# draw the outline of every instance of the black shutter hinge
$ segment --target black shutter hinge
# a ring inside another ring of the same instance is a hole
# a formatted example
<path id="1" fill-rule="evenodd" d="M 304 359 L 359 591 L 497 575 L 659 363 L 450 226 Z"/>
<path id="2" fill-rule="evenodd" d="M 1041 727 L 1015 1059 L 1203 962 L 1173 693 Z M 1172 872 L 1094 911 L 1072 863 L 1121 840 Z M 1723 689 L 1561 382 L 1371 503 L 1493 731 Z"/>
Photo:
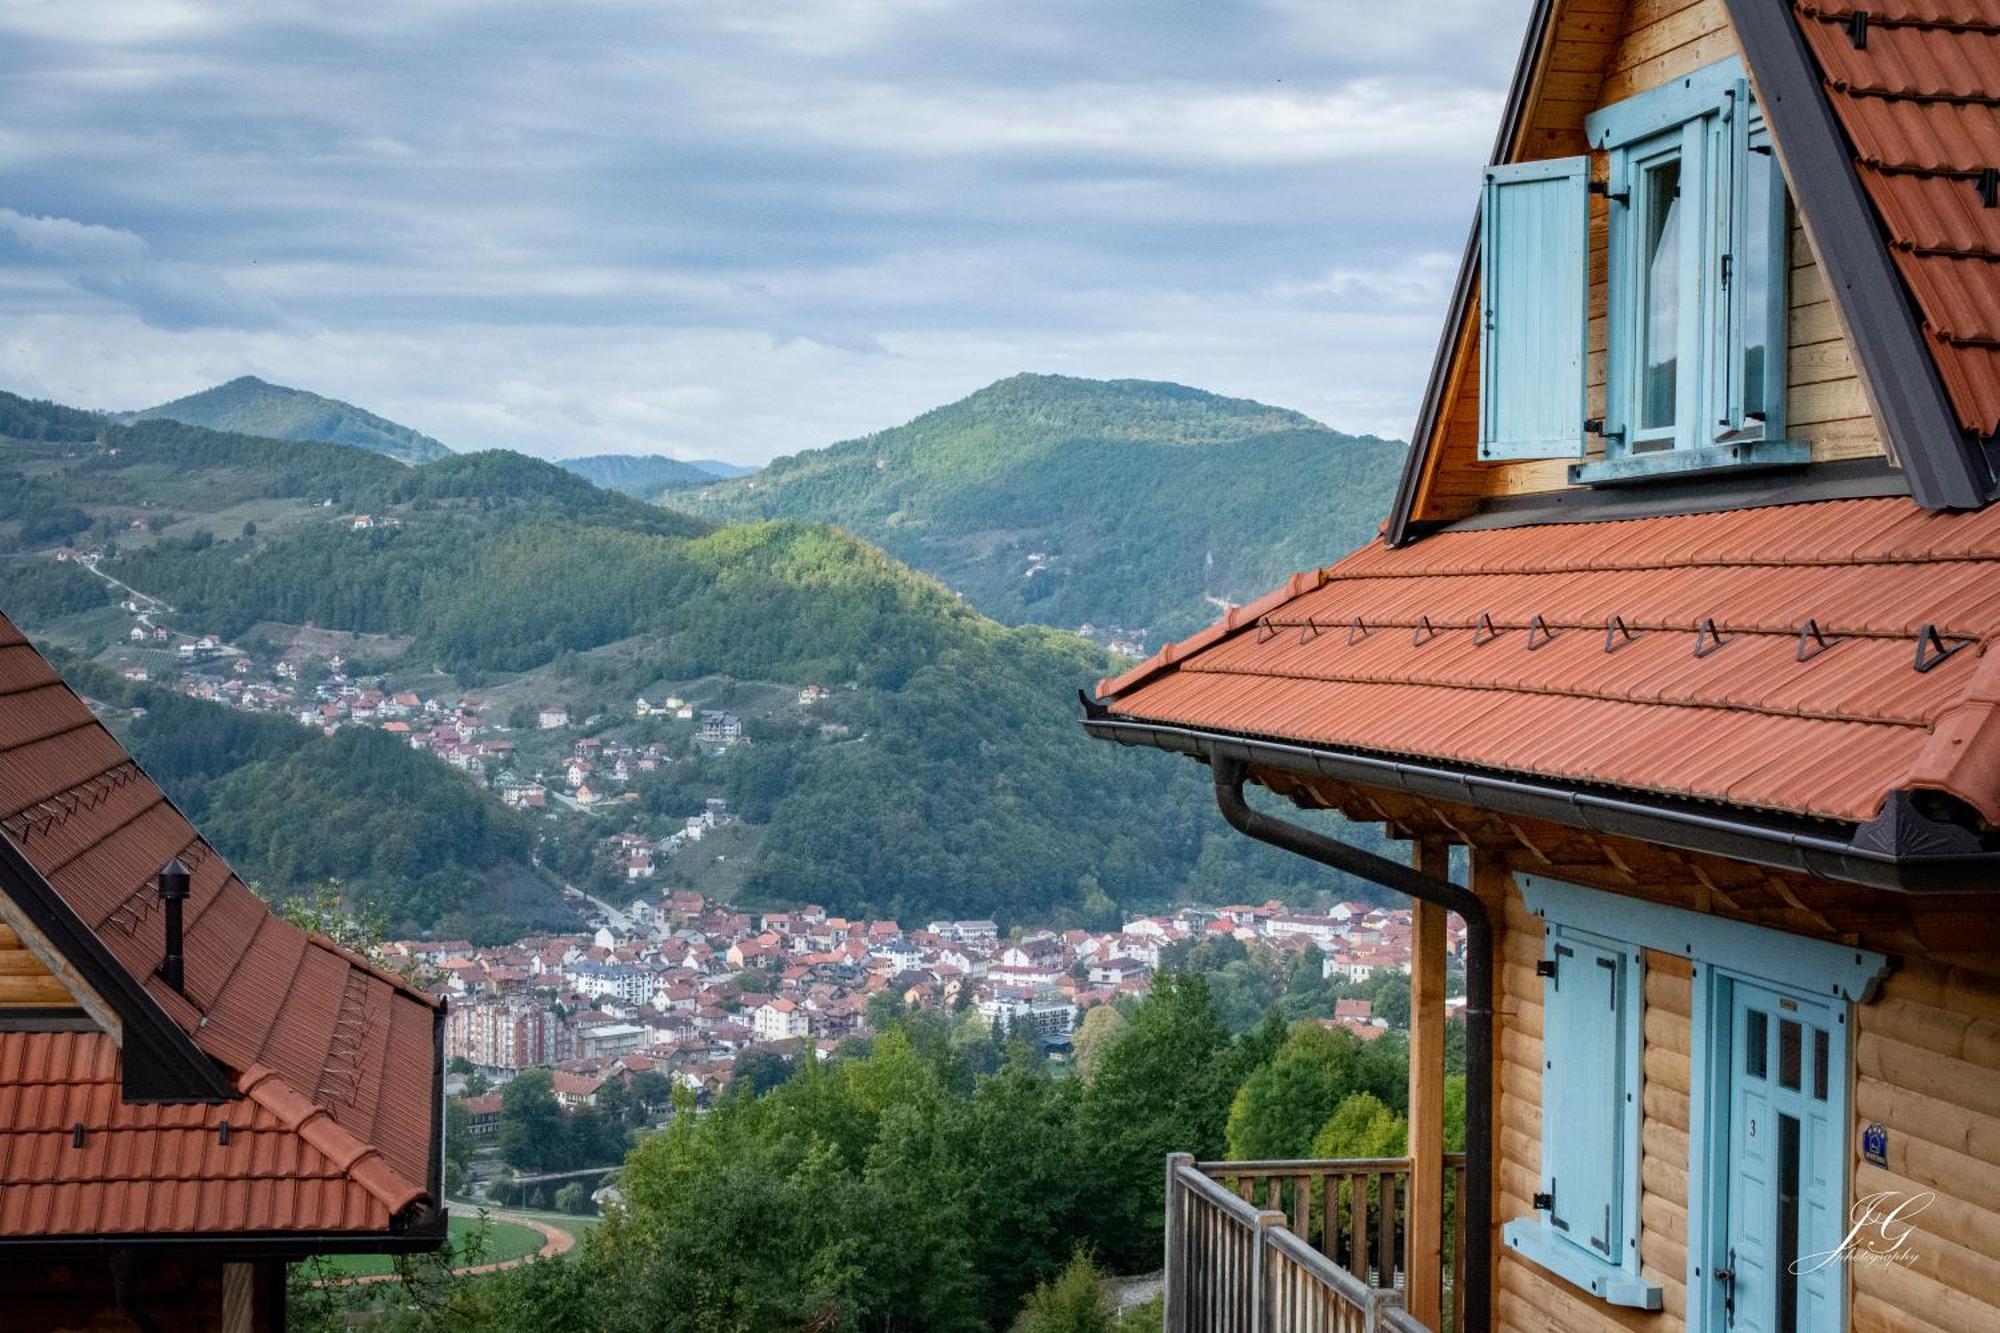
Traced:
<path id="1" fill-rule="evenodd" d="M 1587 189 L 1589 193 L 1601 195 L 1614 202 L 1624 205 L 1629 205 L 1630 199 L 1630 194 L 1629 190 L 1614 192 L 1610 190 L 1608 181 L 1593 180 L 1588 183 Z"/>
<path id="2" fill-rule="evenodd" d="M 1583 427 L 1585 434 L 1600 436 L 1608 442 L 1615 440 L 1622 441 L 1624 436 L 1622 431 L 1611 431 L 1606 429 L 1604 417 L 1589 417 L 1584 420 Z"/>
<path id="3" fill-rule="evenodd" d="M 1533 1193 L 1531 1201 L 1532 1208 L 1537 1211 L 1553 1212 L 1554 1204 L 1554 1195 L 1551 1191 Z"/>
<path id="4" fill-rule="evenodd" d="M 1537 977 L 1554 978 L 1557 974 L 1557 961 L 1553 958 L 1537 960 L 1535 970 Z"/>

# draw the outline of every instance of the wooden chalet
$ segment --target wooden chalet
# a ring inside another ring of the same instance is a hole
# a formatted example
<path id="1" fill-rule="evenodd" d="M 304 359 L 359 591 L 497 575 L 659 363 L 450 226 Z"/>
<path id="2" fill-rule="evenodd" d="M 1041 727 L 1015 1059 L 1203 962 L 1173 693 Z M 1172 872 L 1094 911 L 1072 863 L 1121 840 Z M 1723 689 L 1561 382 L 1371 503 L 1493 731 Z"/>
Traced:
<path id="1" fill-rule="evenodd" d="M 324 1252 L 434 1250 L 442 1240 L 442 1005 L 324 939 L 277 918 L 232 872 L 11 623 L 0 617 L 0 1281 L 8 1292 L 0 1327 L 256 1331 L 283 1327 L 285 1262 Z"/>
<path id="2" fill-rule="evenodd" d="M 2000 511 L 1994 503 L 2000 411 L 2000 5 L 1990 0 L 1543 0 L 1534 12 L 1399 491 L 1379 538 L 1098 687 L 1084 722 L 1093 736 L 1206 761 L 1224 814 L 1242 831 L 1416 898 L 1410 1158 L 1383 1162 L 1168 1163 L 1168 1328 L 1960 1333 L 2000 1329 Z M 1449 1160 L 1440 1141 L 1445 913 L 1467 923 L 1468 1145 Z M 1414 840 L 1414 865 L 1373 857 L 1246 803 L 1247 784 Z"/>

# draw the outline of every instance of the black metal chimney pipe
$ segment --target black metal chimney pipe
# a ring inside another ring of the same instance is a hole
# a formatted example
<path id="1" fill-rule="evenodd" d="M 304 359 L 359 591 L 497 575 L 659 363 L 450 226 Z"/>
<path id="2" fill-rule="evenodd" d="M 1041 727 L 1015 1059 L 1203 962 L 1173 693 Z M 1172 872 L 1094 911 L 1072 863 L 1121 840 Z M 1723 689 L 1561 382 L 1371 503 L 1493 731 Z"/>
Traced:
<path id="1" fill-rule="evenodd" d="M 163 980 L 177 993 L 184 993 L 183 926 L 183 904 L 190 894 L 190 871 L 179 858 L 175 856 L 158 873 L 158 894 L 164 906 L 164 955 L 160 972 Z"/>
<path id="2" fill-rule="evenodd" d="M 1245 799 L 1246 763 L 1211 750 L 1209 757 L 1218 807 L 1228 824 L 1247 836 L 1454 912 L 1466 922 L 1467 1056 L 1465 1198 L 1461 1199 L 1466 1234 L 1465 1272 L 1455 1276 L 1465 1294 L 1466 1333 L 1486 1333 L 1491 1320 L 1491 1233 L 1493 1182 L 1493 934 L 1485 903 L 1468 889 L 1251 808 Z"/>

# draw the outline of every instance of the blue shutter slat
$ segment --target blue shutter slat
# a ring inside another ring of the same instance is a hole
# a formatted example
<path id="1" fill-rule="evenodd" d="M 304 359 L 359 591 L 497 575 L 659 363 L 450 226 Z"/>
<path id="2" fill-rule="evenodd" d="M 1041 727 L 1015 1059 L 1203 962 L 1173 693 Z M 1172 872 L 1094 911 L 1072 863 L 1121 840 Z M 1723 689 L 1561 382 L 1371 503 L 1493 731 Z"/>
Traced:
<path id="1" fill-rule="evenodd" d="M 1620 1261 L 1622 1166 L 1621 1134 L 1624 1062 L 1621 1049 L 1627 959 L 1623 955 L 1571 938 L 1558 937 L 1550 942 L 1557 969 L 1544 987 L 1543 1188 L 1555 1197 L 1550 1222 L 1570 1241 L 1610 1262 Z"/>
<path id="2" fill-rule="evenodd" d="M 1482 304 L 1480 456 L 1494 460 L 1579 456 L 1583 453 L 1588 302 L 1588 158 L 1578 157 L 1488 167 L 1482 204 Z"/>

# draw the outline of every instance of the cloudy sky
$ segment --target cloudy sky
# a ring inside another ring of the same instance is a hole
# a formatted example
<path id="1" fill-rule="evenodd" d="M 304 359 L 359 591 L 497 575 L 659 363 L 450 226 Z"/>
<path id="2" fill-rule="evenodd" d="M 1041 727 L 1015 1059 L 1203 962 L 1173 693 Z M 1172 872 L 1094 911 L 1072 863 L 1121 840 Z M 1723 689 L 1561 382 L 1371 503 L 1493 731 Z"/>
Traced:
<path id="1" fill-rule="evenodd" d="M 1526 12 L 1527 0 L 547 0 L 342 0 L 0 0 L 0 388 L 97 408 L 141 407 L 246 373 L 351 400 L 466 449 L 501 445 L 544 455 L 647 451 L 754 461 L 890 425 L 1019 370 L 1168 379 L 1293 407 L 1346 430 L 1406 435 Z"/>

